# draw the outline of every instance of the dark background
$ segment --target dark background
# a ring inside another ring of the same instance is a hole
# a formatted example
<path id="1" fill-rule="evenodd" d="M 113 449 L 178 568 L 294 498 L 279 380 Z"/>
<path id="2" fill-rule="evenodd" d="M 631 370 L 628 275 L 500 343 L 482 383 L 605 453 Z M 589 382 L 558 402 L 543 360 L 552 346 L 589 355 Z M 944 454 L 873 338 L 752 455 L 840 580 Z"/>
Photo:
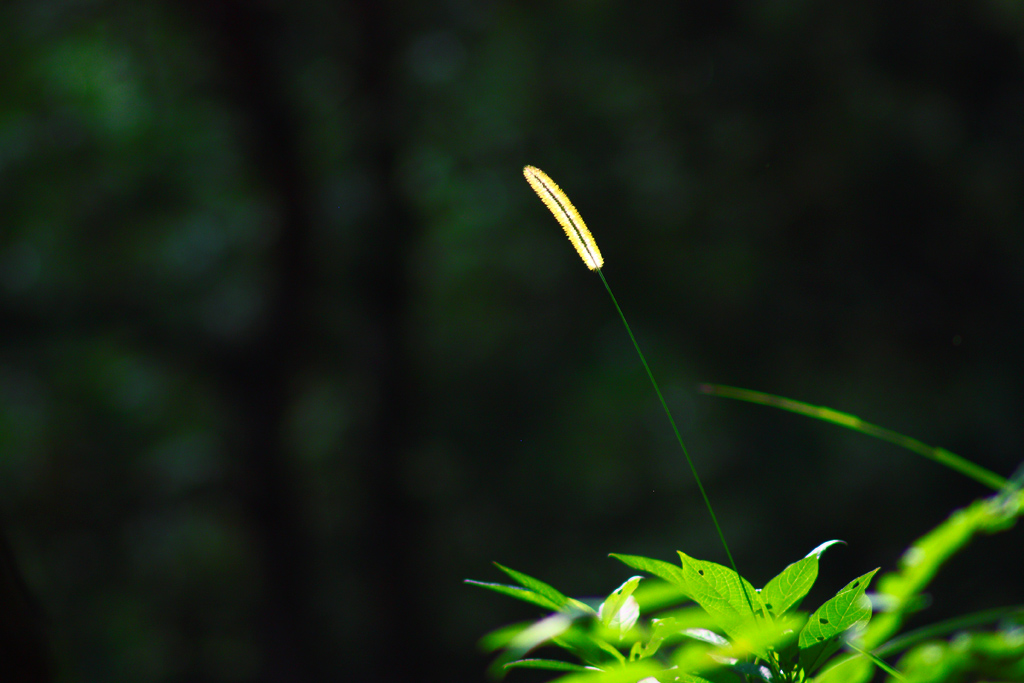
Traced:
<path id="1" fill-rule="evenodd" d="M 495 559 L 583 597 L 607 593 L 633 572 L 605 556 L 614 550 L 671 560 L 675 549 L 724 563 L 723 554 L 661 410 L 606 294 L 520 175 L 524 163 L 542 167 L 570 194 L 606 256 L 605 273 L 663 385 L 742 570 L 757 586 L 825 539 L 848 541 L 825 554 L 816 600 L 877 565 L 889 570 L 905 545 L 986 489 L 912 453 L 786 412 L 697 395 L 699 381 L 746 386 L 844 410 L 1010 474 L 1024 454 L 1024 4 L 1010 0 L 661 2 L 462 0 L 415 2 L 13 0 L 0 6 L 0 514 L 36 606 L 25 611 L 44 628 L 57 681 L 481 681 L 488 659 L 474 645 L 483 632 L 537 611 L 460 583 L 464 577 L 498 581 Z M 941 574 L 923 621 L 1023 600 L 1020 530 L 979 541 Z"/>

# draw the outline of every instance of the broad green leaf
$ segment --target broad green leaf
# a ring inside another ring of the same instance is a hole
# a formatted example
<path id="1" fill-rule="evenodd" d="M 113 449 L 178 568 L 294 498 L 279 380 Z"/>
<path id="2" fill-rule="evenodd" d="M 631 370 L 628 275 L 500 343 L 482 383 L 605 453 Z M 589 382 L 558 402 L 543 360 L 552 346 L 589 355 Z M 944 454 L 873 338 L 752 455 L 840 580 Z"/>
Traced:
<path id="1" fill-rule="evenodd" d="M 478 586 L 539 606 L 547 610 L 555 611 L 559 611 L 559 606 L 547 598 L 532 591 L 527 589 L 509 585 L 483 582 L 467 579 L 463 581 L 469 584 Z"/>
<path id="2" fill-rule="evenodd" d="M 801 664 L 808 673 L 813 672 L 833 653 L 839 648 L 842 634 L 855 625 L 868 622 L 871 615 L 870 603 L 865 596 L 865 592 L 872 578 L 878 570 L 877 568 L 851 582 L 813 613 L 800 633 L 799 640 Z"/>
<path id="3" fill-rule="evenodd" d="M 497 567 L 526 588 L 534 592 L 543 596 L 556 605 L 555 609 L 561 609 L 565 607 L 570 599 L 551 586 L 530 576 L 504 566 L 496 562 L 494 562 Z"/>
<path id="4" fill-rule="evenodd" d="M 591 668 L 581 665 L 557 660 L 539 659 L 522 659 L 505 664 L 503 668 L 524 668 L 574 672 L 591 670 Z"/>
<path id="5" fill-rule="evenodd" d="M 822 553 L 830 546 L 842 541 L 832 540 L 818 546 L 802 559 L 790 565 L 778 575 L 768 582 L 760 592 L 761 598 L 766 608 L 775 616 L 780 616 L 790 609 L 798 607 L 800 603 L 812 586 L 817 577 L 819 559 Z"/>
<path id="6" fill-rule="evenodd" d="M 598 611 L 602 624 L 607 627 L 612 627 L 613 621 L 623 634 L 634 625 L 639 615 L 639 608 L 635 600 L 629 600 L 643 577 L 635 576 L 630 578 L 609 595 L 601 605 Z M 624 611 L 624 607 L 630 608 Z"/>
<path id="7" fill-rule="evenodd" d="M 743 625 L 754 622 L 754 612 L 760 613 L 762 606 L 760 598 L 752 585 L 729 568 L 708 561 L 698 560 L 687 555 L 681 551 L 677 551 L 682 561 L 683 579 L 692 599 L 700 605 L 730 637 L 737 635 L 743 630 Z"/>

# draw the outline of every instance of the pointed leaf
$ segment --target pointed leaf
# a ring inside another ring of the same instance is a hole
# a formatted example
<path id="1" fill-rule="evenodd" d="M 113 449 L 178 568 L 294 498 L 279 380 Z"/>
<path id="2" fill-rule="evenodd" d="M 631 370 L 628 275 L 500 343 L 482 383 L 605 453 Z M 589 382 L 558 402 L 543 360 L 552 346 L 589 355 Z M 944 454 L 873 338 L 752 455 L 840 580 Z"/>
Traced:
<path id="1" fill-rule="evenodd" d="M 539 659 L 522 659 L 504 664 L 504 669 L 515 668 L 523 668 L 540 669 L 560 671 L 586 671 L 592 668 L 581 665 L 557 660 Z"/>
<path id="2" fill-rule="evenodd" d="M 812 614 L 800 633 L 799 640 L 801 664 L 808 673 L 813 672 L 834 652 L 839 648 L 842 634 L 849 629 L 859 624 L 865 624 L 871 617 L 871 605 L 864 594 L 872 578 L 878 570 L 877 568 L 851 582 Z"/>
<path id="3" fill-rule="evenodd" d="M 567 604 L 563 611 L 571 611 L 574 609 L 587 615 L 597 618 L 599 613 L 591 606 L 581 601 L 574 598 L 567 598 Z"/>
<path id="4" fill-rule="evenodd" d="M 678 567 L 667 562 L 641 556 L 626 555 L 614 553 L 610 555 L 632 568 L 650 573 L 681 588 L 686 592 L 687 587 L 682 570 Z"/>
<path id="5" fill-rule="evenodd" d="M 729 641 L 713 631 L 708 629 L 696 628 L 690 628 L 682 631 L 683 635 L 718 647 L 727 646 Z"/>
<path id="6" fill-rule="evenodd" d="M 605 628 L 617 630 L 617 636 L 620 642 L 635 625 L 640 615 L 640 611 L 639 604 L 633 596 L 628 596 L 617 612 L 614 613 Z M 605 614 L 611 613 L 611 610 L 605 610 Z M 606 607 L 603 603 L 602 607 Z"/>
<path id="7" fill-rule="evenodd" d="M 584 663 L 591 666 L 600 667 L 606 665 L 611 661 L 622 662 L 625 658 L 616 651 L 614 655 L 607 650 L 609 646 L 591 632 L 590 628 L 582 628 L 577 625 L 559 636 L 551 640 L 552 644 L 570 652 Z"/>
<path id="8" fill-rule="evenodd" d="M 698 560 L 678 551 L 682 561 L 683 576 L 691 596 L 715 621 L 730 636 L 737 636 L 744 625 L 754 621 L 754 611 L 760 612 L 762 607 L 760 598 L 752 585 L 729 568 L 708 561 Z"/>
<path id="9" fill-rule="evenodd" d="M 543 596 L 556 605 L 556 609 L 562 609 L 569 602 L 569 598 L 551 586 L 530 576 L 504 566 L 496 562 L 494 562 L 497 567 L 526 588 L 534 592 Z"/>
<path id="10" fill-rule="evenodd" d="M 842 541 L 832 540 L 818 546 L 802 559 L 790 565 L 765 585 L 760 594 L 766 608 L 775 616 L 779 616 L 792 608 L 796 608 L 809 591 L 817 577 L 819 557 L 830 546 Z"/>
<path id="11" fill-rule="evenodd" d="M 618 624 L 623 633 L 631 628 L 639 614 L 639 609 L 634 598 L 632 605 L 636 607 L 636 615 L 632 619 L 628 626 L 622 627 L 626 622 L 625 615 L 619 615 L 639 584 L 642 577 L 634 576 L 629 579 L 612 592 L 601 605 L 598 611 L 602 624 L 609 628 L 615 618 L 619 617 Z"/>
<path id="12" fill-rule="evenodd" d="M 494 583 L 489 583 L 466 579 L 465 583 L 482 587 L 523 601 L 531 603 L 551 611 L 556 611 L 560 608 L 556 604 L 547 598 L 532 591 L 521 587 Z"/>
<path id="13" fill-rule="evenodd" d="M 658 650 L 665 638 L 679 632 L 680 628 L 674 618 L 669 617 L 664 619 L 651 619 L 651 633 L 647 642 L 644 644 L 640 654 L 641 659 L 653 656 Z"/>
<path id="14" fill-rule="evenodd" d="M 609 643 L 599 638 L 595 637 L 592 639 L 600 648 L 615 659 L 621 664 L 626 664 L 626 659 L 619 650 Z"/>

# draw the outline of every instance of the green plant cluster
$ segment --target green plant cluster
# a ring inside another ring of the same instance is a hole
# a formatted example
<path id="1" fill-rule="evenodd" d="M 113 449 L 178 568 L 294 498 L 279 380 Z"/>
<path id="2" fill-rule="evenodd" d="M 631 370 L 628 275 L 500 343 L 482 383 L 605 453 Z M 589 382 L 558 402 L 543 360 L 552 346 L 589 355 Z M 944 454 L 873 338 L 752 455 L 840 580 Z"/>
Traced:
<path id="1" fill-rule="evenodd" d="M 896 637 L 905 617 L 923 605 L 923 592 L 942 564 L 978 534 L 1008 530 L 1024 512 L 1020 477 L 1015 477 L 998 493 L 953 512 L 948 519 L 910 546 L 895 570 L 880 577 L 875 594 L 866 593 L 878 568 L 858 577 L 809 614 L 797 610 L 817 578 L 819 560 L 824 551 L 839 541 L 825 542 L 785 569 L 758 590 L 732 569 L 679 552 L 680 564 L 634 555 L 611 555 L 631 567 L 655 578 L 642 584 L 640 575 L 627 580 L 598 605 L 568 597 L 546 583 L 509 568 L 496 565 L 519 585 L 467 581 L 538 606 L 551 613 L 538 620 L 502 628 L 483 639 L 484 648 L 500 654 L 490 671 L 499 676 L 512 667 L 566 672 L 561 683 L 670 682 L 696 683 L 744 680 L 777 682 L 866 683 L 881 669 L 893 680 L 938 683 L 981 680 L 1024 681 L 1024 606 L 1009 607 L 966 616 Z M 537 648 L 555 646 L 575 656 L 576 662 L 530 656 Z M 998 629 L 982 632 L 977 628 L 999 622 Z"/>
<path id="2" fill-rule="evenodd" d="M 541 170 L 527 166 L 525 176 L 566 231 L 584 262 L 599 275 L 630 337 L 680 446 L 732 568 L 693 558 L 679 550 L 680 565 L 640 556 L 613 554 L 620 561 L 661 580 L 671 598 L 664 604 L 640 591 L 641 576 L 631 577 L 597 606 L 568 597 L 544 582 L 498 564 L 518 585 L 469 582 L 531 603 L 552 612 L 538 621 L 503 628 L 484 639 L 485 648 L 501 653 L 491 670 L 495 675 L 519 667 L 569 672 L 562 683 L 713 683 L 740 680 L 780 683 L 867 683 L 880 668 L 893 680 L 956 683 L 979 680 L 1024 681 L 1024 606 L 967 616 L 896 638 L 906 616 L 926 602 L 923 592 L 942 564 L 979 534 L 1005 531 L 1024 513 L 1024 464 L 1009 481 L 959 456 L 835 410 L 750 390 L 702 384 L 703 392 L 776 407 L 816 418 L 899 445 L 995 489 L 997 493 L 953 512 L 948 519 L 910 546 L 901 558 L 897 569 L 882 576 L 872 597 L 866 592 L 879 567 L 854 579 L 809 615 L 797 609 L 817 578 L 820 555 L 838 540 L 825 542 L 789 566 L 759 590 L 740 575 L 702 482 L 656 379 L 604 275 L 601 260 L 580 246 L 594 241 L 566 194 Z M 550 644 L 574 654 L 579 663 L 526 656 L 536 649 Z M 1003 619 L 1000 629 L 986 634 L 964 630 Z M 884 659 L 909 649 L 895 665 Z M 666 612 L 661 608 L 685 602 L 695 603 Z M 956 634 L 951 643 L 935 642 L 934 638 Z"/>

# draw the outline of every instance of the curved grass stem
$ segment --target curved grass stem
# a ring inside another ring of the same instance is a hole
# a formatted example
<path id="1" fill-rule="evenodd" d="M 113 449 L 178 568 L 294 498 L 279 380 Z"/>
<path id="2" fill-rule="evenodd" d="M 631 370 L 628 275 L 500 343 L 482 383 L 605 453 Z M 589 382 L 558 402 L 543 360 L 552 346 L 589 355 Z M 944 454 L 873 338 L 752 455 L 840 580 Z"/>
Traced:
<path id="1" fill-rule="evenodd" d="M 855 416 L 825 407 L 813 405 L 783 397 L 752 390 L 722 385 L 703 384 L 698 388 L 702 393 L 775 407 L 842 426 L 902 447 L 945 466 L 999 492 L 1007 485 L 1006 479 L 966 459 L 943 448 L 933 447 L 889 429 L 866 422 Z"/>

